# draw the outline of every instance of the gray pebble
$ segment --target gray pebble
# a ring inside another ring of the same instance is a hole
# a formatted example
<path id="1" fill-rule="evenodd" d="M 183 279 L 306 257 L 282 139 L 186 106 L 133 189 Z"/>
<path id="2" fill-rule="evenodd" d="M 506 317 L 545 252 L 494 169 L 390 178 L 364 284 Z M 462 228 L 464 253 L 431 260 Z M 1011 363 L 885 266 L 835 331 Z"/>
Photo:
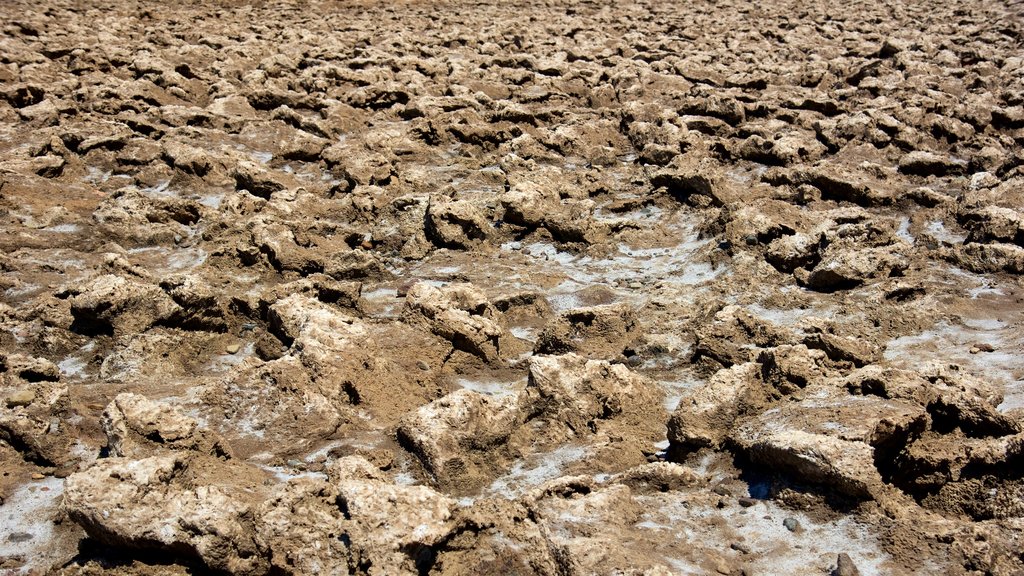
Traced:
<path id="1" fill-rule="evenodd" d="M 792 518 L 785 518 L 783 521 L 783 525 L 791 532 L 797 532 L 800 528 L 800 523 L 796 519 Z"/>
<path id="2" fill-rule="evenodd" d="M 33 539 L 34 535 L 24 532 L 13 532 L 8 536 L 7 541 L 14 543 L 19 543 L 29 541 Z"/>

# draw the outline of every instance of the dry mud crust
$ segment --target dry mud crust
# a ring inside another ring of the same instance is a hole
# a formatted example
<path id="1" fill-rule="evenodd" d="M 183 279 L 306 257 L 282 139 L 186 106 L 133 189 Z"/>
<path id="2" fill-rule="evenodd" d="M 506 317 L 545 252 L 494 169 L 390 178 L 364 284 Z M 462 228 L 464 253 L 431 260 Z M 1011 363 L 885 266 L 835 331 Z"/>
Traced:
<path id="1" fill-rule="evenodd" d="M 235 574 L 533 574 L 1018 574 L 1024 572 L 1024 430 L 1024 94 L 1019 6 L 997 2 L 782 2 L 757 7 L 743 2 L 599 4 L 579 2 L 14 2 L 0 5 L 0 561 L 0 573 L 141 574 L 224 572 Z"/>

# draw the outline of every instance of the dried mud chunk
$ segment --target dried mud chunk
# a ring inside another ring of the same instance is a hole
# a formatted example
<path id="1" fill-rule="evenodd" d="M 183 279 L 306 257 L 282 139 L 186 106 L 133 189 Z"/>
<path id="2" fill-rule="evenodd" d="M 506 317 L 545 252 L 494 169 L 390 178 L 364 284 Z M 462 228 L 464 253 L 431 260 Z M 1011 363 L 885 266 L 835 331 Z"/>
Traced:
<path id="1" fill-rule="evenodd" d="M 632 433 L 641 440 L 648 438 L 653 443 L 663 430 L 660 420 L 651 416 L 662 411 L 659 393 L 652 383 L 627 369 L 624 365 L 592 360 L 571 353 L 559 356 L 532 356 L 530 360 L 527 391 L 538 398 L 534 409 L 552 422 L 566 426 L 576 435 L 592 433 L 608 434 L 617 429 L 632 428 Z"/>
<path id="2" fill-rule="evenodd" d="M 355 566 L 372 566 L 370 573 L 411 575 L 421 573 L 416 566 L 433 555 L 433 549 L 450 535 L 454 527 L 453 516 L 457 506 L 455 501 L 426 486 L 402 486 L 391 483 L 363 457 L 351 456 L 336 460 L 327 470 L 330 481 L 337 489 L 337 504 L 346 517 L 343 527 L 351 542 L 350 552 Z"/>
<path id="3" fill-rule="evenodd" d="M 162 149 L 164 158 L 174 167 L 186 173 L 195 175 L 200 177 L 204 176 L 211 170 L 213 163 L 208 153 L 201 149 L 179 142 L 168 141 L 163 143 Z"/>
<path id="4" fill-rule="evenodd" d="M 350 561 L 349 546 L 345 541 L 344 530 L 345 518 L 337 503 L 338 492 L 335 486 L 321 479 L 306 477 L 278 484 L 258 509 L 256 527 L 259 541 L 270 550 L 269 559 L 272 573 L 278 571 L 282 574 L 348 574 Z"/>
<path id="5" fill-rule="evenodd" d="M 218 456 L 229 456 L 229 450 L 216 435 L 199 430 L 199 424 L 195 419 L 181 414 L 170 405 L 150 400 L 141 395 L 130 393 L 121 393 L 105 409 L 101 418 L 101 425 L 108 440 L 108 447 L 113 456 L 143 457 L 159 449 L 187 450 Z"/>
<path id="6" fill-rule="evenodd" d="M 608 234 L 607 226 L 594 220 L 592 216 L 593 202 L 588 200 L 577 201 L 561 199 L 556 188 L 549 183 L 543 185 L 533 182 L 516 182 L 509 191 L 501 195 L 500 201 L 504 211 L 504 221 L 530 230 L 545 228 L 556 241 L 595 243 Z"/>
<path id="7" fill-rule="evenodd" d="M 612 482 L 629 486 L 636 493 L 653 492 L 664 492 L 681 489 L 698 483 L 699 479 L 696 473 L 692 470 L 679 464 L 671 462 L 652 462 L 626 471 L 614 477 Z"/>
<path id="8" fill-rule="evenodd" d="M 44 358 L 16 354 L 4 355 L 0 352 L 0 372 L 8 372 L 29 383 L 40 382 L 57 382 L 61 375 L 59 367 L 52 362 Z"/>
<path id="9" fill-rule="evenodd" d="M 895 455 L 924 430 L 929 419 L 922 408 L 902 402 L 860 397 L 811 398 L 770 409 L 738 426 L 730 435 L 730 440 L 752 463 L 790 474 L 800 481 L 824 485 L 829 489 L 858 498 L 872 498 L 883 494 L 883 482 L 875 462 L 884 463 Z"/>
<path id="10" fill-rule="evenodd" d="M 781 345 L 761 352 L 757 360 L 761 365 L 761 378 L 784 394 L 788 394 L 811 385 L 820 383 L 833 375 L 828 365 L 828 356 L 820 350 L 809 349 L 806 345 L 799 345 Z"/>
<path id="11" fill-rule="evenodd" d="M 394 162 L 386 156 L 347 144 L 335 144 L 324 149 L 320 156 L 339 180 L 349 181 L 352 185 L 371 186 L 383 186 L 389 183 L 394 173 Z"/>
<path id="12" fill-rule="evenodd" d="M 533 505 L 535 515 L 548 533 L 549 546 L 558 551 L 553 554 L 558 561 L 560 574 L 635 573 L 642 574 L 665 574 L 657 570 L 656 556 L 639 551 L 621 537 L 642 517 L 643 507 L 627 485 L 615 484 L 600 489 L 583 493 L 574 493 L 564 496 L 556 491 L 550 491 Z"/>
<path id="13" fill-rule="evenodd" d="M 1024 247 L 1010 244 L 982 244 L 973 242 L 952 249 L 947 253 L 947 257 L 969 271 L 977 273 L 996 273 L 1003 272 L 1019 275 L 1024 274 Z"/>
<path id="14" fill-rule="evenodd" d="M 527 399 L 520 393 L 496 397 L 486 396 L 470 390 L 459 390 L 434 401 L 404 418 L 398 429 L 398 439 L 413 452 L 441 485 L 459 487 L 478 485 L 499 471 L 504 462 L 501 456 L 502 446 L 508 438 L 525 420 L 528 414 L 525 403 Z"/>
<path id="15" fill-rule="evenodd" d="M 1019 475 L 1013 471 L 1024 457 L 1024 438 L 1020 434 L 998 438 L 970 438 L 958 433 L 943 433 L 929 432 L 914 442 L 898 456 L 890 473 L 891 482 L 919 499 L 935 496 L 937 491 L 946 484 L 988 478 L 999 483 L 1017 480 Z M 944 504 L 948 507 L 949 501 L 940 497 L 933 500 L 933 504 Z M 1008 515 L 1024 515 L 1019 507 L 1017 513 Z M 952 511 L 959 513 L 964 511 L 957 509 Z"/>
<path id="16" fill-rule="evenodd" d="M 819 189 L 823 199 L 851 202 L 865 207 L 887 205 L 893 202 L 892 192 L 883 186 L 881 182 L 863 173 L 837 164 L 820 164 L 810 168 L 799 168 L 794 171 L 789 181 L 793 184 L 809 184 Z"/>
<path id="17" fill-rule="evenodd" d="M 274 193 L 285 189 L 285 185 L 269 171 L 253 161 L 242 160 L 236 165 L 231 173 L 238 188 L 247 190 L 254 195 L 269 200 Z"/>
<path id="18" fill-rule="evenodd" d="M 900 160 L 898 165 L 899 171 L 905 174 L 924 176 L 944 176 L 963 173 L 966 168 L 966 162 L 956 160 L 948 156 L 944 156 L 926 151 L 917 150 L 904 155 Z"/>
<path id="19" fill-rule="evenodd" d="M 112 458 L 100 460 L 89 469 L 69 476 L 65 484 L 63 507 L 71 519 L 83 527 L 89 536 L 114 549 L 144 550 L 195 557 L 213 569 L 243 575 L 266 574 L 268 564 L 255 538 L 253 519 L 254 497 L 258 495 L 262 476 L 242 465 L 231 465 L 180 454 L 169 454 L 140 459 Z M 198 475 L 199 482 L 191 480 Z"/>
<path id="20" fill-rule="evenodd" d="M 797 268 L 812 269 L 820 259 L 820 243 L 818 239 L 803 233 L 798 233 L 791 235 L 783 236 L 774 240 L 768 245 L 764 258 L 779 271 L 785 273 L 793 273 Z"/>
<path id="21" fill-rule="evenodd" d="M 738 155 L 742 158 L 770 165 L 785 166 L 802 162 L 814 162 L 826 152 L 825 147 L 811 136 L 802 136 L 798 134 L 779 134 L 770 140 L 756 134 L 743 141 L 738 150 Z"/>
<path id="22" fill-rule="evenodd" d="M 485 240 L 492 234 L 493 228 L 478 207 L 466 200 L 450 201 L 442 201 L 431 199 L 426 211 L 425 224 L 425 232 L 429 240 L 440 247 L 468 249 Z"/>
<path id="23" fill-rule="evenodd" d="M 960 215 L 958 219 L 969 232 L 967 242 L 987 243 L 992 242 L 999 242 L 1018 245 L 1024 247 L 1024 216 L 1018 210 L 996 206 L 986 206 L 976 210 L 972 210 Z"/>
<path id="24" fill-rule="evenodd" d="M 796 275 L 797 280 L 807 287 L 820 292 L 831 292 L 852 289 L 872 279 L 899 276 L 906 270 L 909 264 L 905 257 L 894 251 L 891 247 L 851 248 L 844 249 L 834 248 L 827 250 L 822 260 L 808 273 Z"/>
<path id="25" fill-rule="evenodd" d="M 717 447 L 722 444 L 740 415 L 755 411 L 771 402 L 772 394 L 760 379 L 760 366 L 755 363 L 743 363 L 719 371 L 708 381 L 682 400 L 668 422 L 668 438 L 670 442 L 670 450 L 673 454 L 680 455 L 705 447 Z"/>
<path id="26" fill-rule="evenodd" d="M 823 351 L 832 361 L 850 363 L 857 367 L 865 366 L 881 359 L 882 352 L 879 347 L 864 339 L 850 336 L 845 336 L 823 332 L 815 332 L 804 338 L 804 344 L 809 348 Z"/>
<path id="27" fill-rule="evenodd" d="M 711 323 L 698 329 L 692 361 L 696 362 L 706 358 L 721 366 L 726 367 L 751 361 L 756 358 L 757 348 L 764 348 L 798 341 L 796 335 L 784 328 L 779 327 L 750 313 L 738 306 L 730 305 L 717 312 Z"/>
<path id="28" fill-rule="evenodd" d="M 102 201 L 92 215 L 93 219 L 111 236 L 149 245 L 156 244 L 170 244 L 176 236 L 189 236 L 189 227 L 199 221 L 203 207 L 194 201 L 177 199 L 159 199 L 153 198 L 136 189 L 127 188 L 118 191 Z M 166 183 L 156 188 L 165 189 Z"/>
<path id="29" fill-rule="evenodd" d="M 547 325 L 539 335 L 534 353 L 543 354 L 561 354 L 572 352 L 595 358 L 613 359 L 619 357 L 638 335 L 639 327 L 638 321 L 632 308 L 624 303 L 573 309 L 565 311 Z"/>
<path id="30" fill-rule="evenodd" d="M 425 323 L 433 333 L 451 342 L 454 348 L 473 354 L 488 362 L 497 360 L 500 355 L 500 340 L 505 333 L 503 315 L 487 299 L 481 291 L 468 284 L 460 284 L 439 288 L 421 282 L 414 285 L 406 296 L 405 317 L 413 323 Z"/>
<path id="31" fill-rule="evenodd" d="M 94 279 L 83 286 L 74 288 L 71 303 L 71 313 L 75 320 L 70 329 L 86 334 L 105 334 L 124 335 L 143 331 L 179 312 L 180 308 L 170 297 L 156 286 L 136 282 L 120 276 L 105 275 Z"/>
<path id="32" fill-rule="evenodd" d="M 282 224 L 265 224 L 261 223 L 254 226 L 252 233 L 252 242 L 267 258 L 272 266 L 279 271 L 291 271 L 303 274 L 310 274 L 324 271 L 323 256 L 303 246 L 299 246 L 291 229 Z"/>
<path id="33" fill-rule="evenodd" d="M 21 453 L 25 459 L 44 466 L 59 466 L 72 462 L 75 458 L 72 454 L 71 446 L 76 440 L 73 430 L 60 424 L 68 409 L 68 387 L 58 383 L 42 381 L 19 389 L 5 395 L 4 402 L 0 410 L 0 439 Z"/>
<path id="34" fill-rule="evenodd" d="M 475 576 L 483 574 L 536 574 L 545 576 L 559 574 L 559 569 L 546 537 L 546 530 L 539 525 L 527 503 L 496 498 L 476 499 L 471 506 L 462 508 L 456 513 L 455 520 L 457 527 L 454 532 L 455 537 L 446 542 L 439 550 L 433 570 L 445 576 Z"/>
<path id="35" fill-rule="evenodd" d="M 671 196 L 679 201 L 701 206 L 706 205 L 722 206 L 731 200 L 731 196 L 721 172 L 721 168 L 710 158 L 696 158 L 692 156 L 678 156 L 670 164 L 651 173 L 651 185 L 656 188 L 664 187 Z"/>
<path id="36" fill-rule="evenodd" d="M 175 275 L 167 278 L 160 283 L 161 287 L 180 306 L 181 311 L 169 320 L 170 324 L 189 329 L 196 329 L 217 332 L 226 332 L 228 327 L 227 320 L 232 316 L 227 303 L 222 300 L 214 289 L 201 278 L 195 275 Z"/>
<path id="37" fill-rule="evenodd" d="M 347 418 L 344 407 L 347 402 L 341 399 L 343 394 L 338 385 L 319 385 L 311 380 L 306 368 L 299 359 L 288 356 L 260 364 L 250 360 L 221 381 L 204 387 L 199 395 L 203 401 L 202 410 L 210 414 L 208 419 L 215 428 L 228 439 L 239 454 L 265 451 L 270 447 L 285 452 L 302 449 L 334 433 Z"/>

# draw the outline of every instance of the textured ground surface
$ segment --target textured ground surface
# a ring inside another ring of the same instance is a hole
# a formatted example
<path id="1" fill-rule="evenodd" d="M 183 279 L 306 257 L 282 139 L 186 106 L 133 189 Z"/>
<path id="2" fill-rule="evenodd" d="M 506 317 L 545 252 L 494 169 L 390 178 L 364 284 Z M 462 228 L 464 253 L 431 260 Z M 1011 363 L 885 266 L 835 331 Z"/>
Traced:
<path id="1" fill-rule="evenodd" d="M 9 2 L 0 9 L 0 574 L 600 574 L 1024 574 L 1024 61 L 1019 8 L 998 2 L 720 2 L 619 4 L 538 2 Z"/>

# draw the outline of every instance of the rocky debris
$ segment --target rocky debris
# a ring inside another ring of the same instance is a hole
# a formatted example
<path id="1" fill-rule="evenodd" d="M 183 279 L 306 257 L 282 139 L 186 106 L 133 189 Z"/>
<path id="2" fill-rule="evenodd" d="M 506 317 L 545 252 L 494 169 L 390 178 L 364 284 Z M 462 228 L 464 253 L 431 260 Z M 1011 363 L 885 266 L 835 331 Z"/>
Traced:
<path id="1" fill-rule="evenodd" d="M 782 344 L 796 343 L 796 336 L 787 329 L 773 324 L 752 314 L 741 307 L 729 305 L 716 312 L 710 322 L 698 329 L 692 358 L 692 362 L 711 361 L 717 367 L 727 367 L 755 360 L 757 355 L 757 348 L 766 348 Z"/>
<path id="2" fill-rule="evenodd" d="M 729 438 L 745 456 L 753 461 L 790 475 L 802 482 L 825 484 L 831 489 L 859 498 L 883 497 L 884 484 L 876 464 L 882 465 L 897 454 L 926 428 L 929 419 L 924 409 L 908 403 L 874 398 L 812 398 L 781 404 L 750 418 L 735 428 Z"/>
<path id="3" fill-rule="evenodd" d="M 1018 210 L 996 206 L 986 206 L 976 210 L 971 210 L 961 215 L 957 218 L 969 231 L 967 241 L 981 243 L 1000 242 L 1024 246 L 1024 217 Z"/>
<path id="4" fill-rule="evenodd" d="M 659 394 L 650 381 L 633 373 L 623 365 L 588 359 L 572 353 L 559 356 L 534 356 L 530 358 L 527 392 L 537 395 L 537 409 L 550 421 L 566 427 L 576 436 L 589 433 L 612 434 L 614 428 L 629 427 L 638 438 L 657 438 L 663 429 L 659 419 L 650 416 L 659 412 Z"/>
<path id="5" fill-rule="evenodd" d="M 181 308 L 165 293 L 156 286 L 120 276 L 107 274 L 96 278 L 80 286 L 70 287 L 58 295 L 71 299 L 71 314 L 75 320 L 70 329 L 85 334 L 108 334 L 119 335 L 143 331 L 162 321 L 167 320 Z"/>
<path id="6" fill-rule="evenodd" d="M 943 176 L 962 173 L 966 169 L 967 162 L 926 151 L 914 151 L 907 154 L 900 159 L 898 166 L 900 171 L 907 174 L 923 176 Z"/>
<path id="7" fill-rule="evenodd" d="M 101 460 L 87 470 L 72 475 L 66 479 L 63 505 L 69 517 L 85 529 L 89 536 L 112 548 L 159 551 L 199 559 L 212 569 L 239 574 L 264 574 L 270 568 L 256 538 L 253 513 L 254 501 L 262 491 L 261 476 L 253 469 L 230 466 L 185 453 L 155 455 L 140 459 L 110 458 Z M 166 502 L 175 502 L 173 509 L 167 509 Z M 197 485 L 190 478 L 199 478 Z"/>
<path id="8" fill-rule="evenodd" d="M 463 249 L 468 249 L 486 239 L 493 234 L 492 226 L 479 209 L 467 200 L 443 201 L 432 199 L 429 203 L 426 211 L 425 232 L 428 239 L 439 247 L 447 247 Z"/>
<path id="9" fill-rule="evenodd" d="M 859 576 L 862 574 L 848 553 L 840 553 L 837 558 L 835 571 L 831 572 L 833 576 Z"/>
<path id="10" fill-rule="evenodd" d="M 451 342 L 452 348 L 475 355 L 488 362 L 496 361 L 501 355 L 501 343 L 504 333 L 502 313 L 496 309 L 479 289 L 467 284 L 459 284 L 438 288 L 422 282 L 411 286 L 406 297 L 405 316 L 412 324 L 424 324 L 436 335 Z"/>
<path id="11" fill-rule="evenodd" d="M 531 415 L 527 397 L 521 393 L 492 397 L 468 390 L 458 390 L 430 403 L 403 419 L 397 433 L 399 441 L 415 454 L 440 485 L 456 487 L 479 485 L 483 479 L 491 478 L 507 464 L 508 456 L 502 457 L 503 449 L 509 438 Z"/>
<path id="12" fill-rule="evenodd" d="M 426 486 L 399 486 L 392 483 L 367 461 L 357 456 L 337 460 L 328 470 L 329 479 L 338 489 L 337 503 L 345 516 L 345 529 L 354 545 L 350 551 L 354 565 L 372 566 L 384 573 L 418 574 L 418 567 L 429 562 L 433 552 L 432 548 L 447 538 L 454 528 L 451 520 L 457 505 L 453 500 Z"/>
<path id="13" fill-rule="evenodd" d="M 562 354 L 572 352 L 597 359 L 613 359 L 621 356 L 640 334 L 640 328 L 635 313 L 628 305 L 619 304 L 571 309 L 563 312 L 549 322 L 538 337 L 534 352 L 541 354 Z"/>
<path id="14" fill-rule="evenodd" d="M 101 420 L 101 425 L 108 440 L 108 448 L 111 456 L 137 458 L 147 456 L 157 450 L 193 451 L 216 456 L 230 457 L 230 449 L 215 435 L 199 430 L 197 420 L 183 415 L 168 404 L 152 401 L 138 394 L 124 393 L 118 395 L 104 411 Z"/>
<path id="15" fill-rule="evenodd" d="M 1024 248 L 1016 245 L 1004 244 L 982 244 L 973 242 L 955 248 L 949 253 L 949 258 L 966 269 L 978 273 L 998 273 L 1002 272 L 1019 275 L 1024 273 Z"/>
<path id="16" fill-rule="evenodd" d="M 826 251 L 821 260 L 810 271 L 795 276 L 801 283 L 812 289 L 824 292 L 850 289 L 859 286 L 872 279 L 899 276 L 906 270 L 908 264 L 905 258 L 890 247 L 878 247 L 849 250 L 830 249 Z"/>
<path id="17" fill-rule="evenodd" d="M 277 3 L 108 5 L 11 0 L 0 5 L 5 27 L 0 83 L 0 502 L 9 512 L 0 531 L 0 572 L 407 573 L 445 575 L 500 573 L 768 573 L 790 565 L 818 575 L 855 566 L 863 573 L 1021 573 L 1021 285 L 1024 266 L 1019 20 L 1012 6 L 991 2 L 862 3 L 840 19 L 823 3 L 743 5 L 732 2 L 614 6 L 526 4 L 329 4 L 310 12 Z M 73 515 L 94 535 L 86 541 L 76 522 L 48 521 L 69 474 Z M 112 566 L 108 553 L 135 563 Z"/>
<path id="18" fill-rule="evenodd" d="M 509 190 L 500 196 L 500 201 L 504 211 L 503 221 L 528 230 L 544 229 L 558 242 L 591 244 L 603 239 L 608 233 L 607 227 L 591 218 L 594 206 L 590 200 L 562 199 L 556 190 L 532 180 L 513 182 Z"/>
<path id="19" fill-rule="evenodd" d="M 739 415 L 753 413 L 772 400 L 771 393 L 760 380 L 760 366 L 755 363 L 742 363 L 719 371 L 705 384 L 684 399 L 668 421 L 668 436 L 671 450 L 676 453 L 685 453 L 705 447 L 718 447 L 725 439 Z"/>

